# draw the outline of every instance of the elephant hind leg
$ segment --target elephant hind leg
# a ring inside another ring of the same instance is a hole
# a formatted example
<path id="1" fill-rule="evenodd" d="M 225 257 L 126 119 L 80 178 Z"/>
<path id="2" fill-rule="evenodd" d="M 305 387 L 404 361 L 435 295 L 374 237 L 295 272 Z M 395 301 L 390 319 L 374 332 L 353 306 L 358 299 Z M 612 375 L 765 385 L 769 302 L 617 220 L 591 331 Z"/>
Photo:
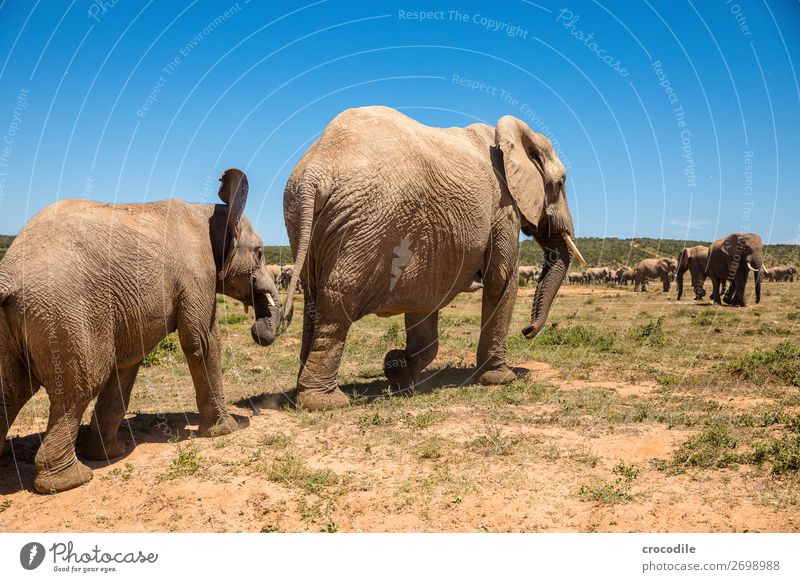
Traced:
<path id="1" fill-rule="evenodd" d="M 79 443 L 79 450 L 85 457 L 94 460 L 109 460 L 125 453 L 125 445 L 118 439 L 118 429 L 127 411 L 131 393 L 139 368 L 138 364 L 129 368 L 115 371 L 107 383 L 101 390 L 97 400 L 89 431 Z"/>
<path id="2" fill-rule="evenodd" d="M 317 315 L 310 331 L 304 326 L 303 350 L 305 359 L 301 366 L 297 386 L 297 407 L 307 410 L 322 410 L 349 406 L 349 399 L 337 386 L 337 375 L 344 349 L 345 340 L 351 324 L 349 318 L 333 305 L 318 305 Z M 311 333 L 310 339 L 306 337 L 306 333 Z M 333 314 L 339 314 L 338 318 Z"/>
<path id="3" fill-rule="evenodd" d="M 392 394 L 409 395 L 413 393 L 421 371 L 434 360 L 438 351 L 438 324 L 439 312 L 435 311 L 427 315 L 409 313 L 405 314 L 405 320 L 407 344 L 405 350 L 390 350 L 384 357 L 384 373 L 389 381 Z"/>
<path id="4" fill-rule="evenodd" d="M 73 395 L 72 399 L 65 398 L 63 394 L 50 393 L 50 412 L 47 433 L 35 457 L 36 475 L 33 484 L 38 493 L 55 493 L 77 487 L 92 480 L 92 470 L 77 460 L 75 453 L 75 444 L 80 423 L 82 416 L 92 397 L 89 390 L 77 389 L 69 392 Z"/>

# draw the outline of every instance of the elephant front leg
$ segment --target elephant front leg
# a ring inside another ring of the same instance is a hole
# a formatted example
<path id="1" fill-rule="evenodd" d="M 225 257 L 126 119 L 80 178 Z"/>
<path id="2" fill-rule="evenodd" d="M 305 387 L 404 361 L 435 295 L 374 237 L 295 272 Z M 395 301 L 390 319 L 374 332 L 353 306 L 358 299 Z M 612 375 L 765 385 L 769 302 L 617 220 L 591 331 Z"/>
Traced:
<path id="1" fill-rule="evenodd" d="M 119 427 L 127 411 L 131 393 L 139 368 L 139 364 L 132 367 L 114 372 L 106 385 L 102 388 L 98 397 L 89 431 L 80 441 L 78 447 L 82 455 L 93 460 L 109 460 L 124 454 L 125 446 L 118 436 Z"/>
<path id="2" fill-rule="evenodd" d="M 70 393 L 76 397 L 71 401 L 62 394 L 58 395 L 50 394 L 50 415 L 46 435 L 35 457 L 36 476 L 33 484 L 38 493 L 56 493 L 74 488 L 88 482 L 93 478 L 91 469 L 79 461 L 75 454 L 75 444 L 82 415 L 91 400 L 91 395 L 88 390 L 78 388 Z"/>
<path id="3" fill-rule="evenodd" d="M 179 324 L 179 334 L 181 345 L 189 366 L 196 394 L 196 400 L 200 416 L 199 433 L 203 436 L 215 437 L 231 433 L 238 429 L 238 423 L 227 411 L 224 396 L 220 361 L 221 355 L 220 333 L 217 321 L 215 317 L 210 328 L 189 324 Z"/>
<path id="4" fill-rule="evenodd" d="M 518 288 L 516 269 L 518 250 L 518 232 L 508 228 L 506 220 L 501 220 L 500 225 L 507 226 L 493 229 L 493 244 L 484 279 L 484 287 L 482 300 L 481 331 L 476 357 L 478 382 L 485 385 L 492 385 L 510 382 L 516 379 L 514 372 L 507 365 L 507 339 Z"/>
<path id="5" fill-rule="evenodd" d="M 406 337 L 406 350 L 393 349 L 389 351 L 384 357 L 384 372 L 389 382 L 392 395 L 412 395 L 421 371 L 434 360 L 438 351 L 438 322 L 439 312 L 435 311 L 427 316 L 409 313 L 405 315 Z"/>

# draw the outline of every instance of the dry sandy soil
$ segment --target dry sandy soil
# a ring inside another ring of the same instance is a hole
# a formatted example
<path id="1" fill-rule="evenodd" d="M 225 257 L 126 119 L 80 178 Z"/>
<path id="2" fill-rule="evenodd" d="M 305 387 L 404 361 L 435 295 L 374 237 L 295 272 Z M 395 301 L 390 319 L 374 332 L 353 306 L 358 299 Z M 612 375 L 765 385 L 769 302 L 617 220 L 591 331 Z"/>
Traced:
<path id="1" fill-rule="evenodd" d="M 227 397 L 242 426 L 238 433 L 215 439 L 192 438 L 197 421 L 190 378 L 181 354 L 167 343 L 158 349 L 140 375 L 123 432 L 128 454 L 109 463 L 93 463 L 94 481 L 80 488 L 48 497 L 32 492 L 33 458 L 46 424 L 47 399 L 41 390 L 13 426 L 0 465 L 0 529 L 12 531 L 800 531 L 798 462 L 800 405 L 800 364 L 792 354 L 800 309 L 800 285 L 769 283 L 763 303 L 742 309 L 713 306 L 653 290 L 635 295 L 631 288 L 564 286 L 551 316 L 552 327 L 531 343 L 518 335 L 528 315 L 533 289 L 521 289 L 509 344 L 510 358 L 521 378 L 509 386 L 482 387 L 470 383 L 479 328 L 480 294 L 463 295 L 442 312 L 442 347 L 417 394 L 407 399 L 388 396 L 380 367 L 385 350 L 402 344 L 401 318 L 365 318 L 351 329 L 341 375 L 342 387 L 356 397 L 350 409 L 311 414 L 285 408 L 297 368 L 300 314 L 287 335 L 266 350 L 250 344 L 240 305 L 219 302 L 225 337 L 224 367 Z M 785 351 L 780 364 L 751 354 L 756 349 Z"/>

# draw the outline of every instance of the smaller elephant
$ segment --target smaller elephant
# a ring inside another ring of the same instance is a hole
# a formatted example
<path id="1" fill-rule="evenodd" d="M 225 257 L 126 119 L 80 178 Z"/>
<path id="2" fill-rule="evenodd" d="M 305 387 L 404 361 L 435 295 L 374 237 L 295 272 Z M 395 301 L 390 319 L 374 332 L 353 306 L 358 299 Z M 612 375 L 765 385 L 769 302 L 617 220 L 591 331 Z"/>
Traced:
<path id="1" fill-rule="evenodd" d="M 281 267 L 281 273 L 279 281 L 279 288 L 282 290 L 287 290 L 290 281 L 292 277 L 293 271 L 293 264 L 286 264 Z M 297 286 L 297 290 L 302 293 L 302 284 L 298 279 Z"/>
<path id="2" fill-rule="evenodd" d="M 531 280 L 537 281 L 539 276 L 540 271 L 537 267 L 531 266 L 519 266 L 518 269 L 519 283 L 523 286 L 527 286 Z"/>
<path id="3" fill-rule="evenodd" d="M 220 330 L 217 318 L 216 293 L 225 294 L 255 309 L 252 339 L 262 347 L 271 344 L 279 333 L 281 312 L 277 305 L 278 293 L 264 266 L 262 242 L 243 213 L 248 193 L 247 178 L 239 169 L 225 170 L 219 192 L 222 204 L 189 204 L 176 199 L 142 204 L 104 204 L 86 200 L 66 199 L 45 208 L 29 221 L 0 262 L 0 453 L 10 426 L 26 402 L 44 385 L 50 400 L 48 429 L 35 457 L 34 488 L 41 493 L 59 492 L 82 485 L 92 479 L 92 470 L 77 459 L 75 450 L 79 427 L 87 406 L 96 398 L 91 424 L 77 443 L 83 457 L 102 461 L 122 455 L 126 448 L 117 435 L 143 358 L 169 333 L 177 331 L 194 385 L 199 417 L 199 434 L 216 437 L 236 430 L 239 424 L 228 411 L 223 391 Z"/>
<path id="4" fill-rule="evenodd" d="M 797 277 L 798 270 L 792 266 L 777 266 L 769 269 L 766 273 L 766 275 L 769 281 L 782 281 L 793 282 Z"/>
<path id="5" fill-rule="evenodd" d="M 585 270 L 584 273 L 586 281 L 590 283 L 598 283 L 609 282 L 612 277 L 612 273 L 609 267 L 593 267 Z"/>
<path id="6" fill-rule="evenodd" d="M 652 258 L 641 260 L 635 268 L 634 281 L 634 291 L 646 291 L 646 284 L 648 280 L 652 280 L 661 279 L 663 286 L 663 291 L 667 293 L 670 289 L 670 277 L 677 269 L 678 261 L 671 258 Z"/>
<path id="7" fill-rule="evenodd" d="M 706 293 L 704 285 L 707 275 L 707 269 L 709 257 L 710 247 L 703 245 L 698 245 L 690 248 L 684 248 L 680 253 L 677 260 L 678 266 L 676 274 L 677 290 L 677 299 L 680 300 L 683 293 L 683 285 L 684 275 L 687 270 L 690 271 L 692 287 L 695 293 L 695 300 L 702 300 Z"/>
<path id="8" fill-rule="evenodd" d="M 623 285 L 627 286 L 629 282 L 634 281 L 635 279 L 635 269 L 631 267 L 624 266 L 619 268 L 616 272 L 616 281 L 618 285 Z"/>
<path id="9" fill-rule="evenodd" d="M 585 277 L 583 273 L 575 271 L 576 272 L 570 272 L 567 276 L 567 282 L 570 284 L 580 284 L 585 281 Z"/>
<path id="10" fill-rule="evenodd" d="M 265 268 L 268 274 L 273 280 L 276 286 L 279 286 L 281 279 L 282 275 L 282 271 L 280 266 L 276 264 L 266 264 Z"/>

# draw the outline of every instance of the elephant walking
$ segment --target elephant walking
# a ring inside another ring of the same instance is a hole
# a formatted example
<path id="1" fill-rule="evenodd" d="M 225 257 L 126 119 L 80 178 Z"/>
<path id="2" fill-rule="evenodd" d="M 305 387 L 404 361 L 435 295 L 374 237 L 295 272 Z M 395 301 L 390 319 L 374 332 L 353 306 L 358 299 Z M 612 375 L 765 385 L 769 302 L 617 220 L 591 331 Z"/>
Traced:
<path id="1" fill-rule="evenodd" d="M 793 282 L 797 278 L 798 270 L 792 266 L 780 266 L 771 268 L 765 273 L 769 281 L 782 281 Z"/>
<path id="2" fill-rule="evenodd" d="M 645 291 L 647 280 L 661 279 L 663 286 L 663 291 L 668 292 L 670 288 L 670 276 L 677 270 L 677 260 L 670 258 L 653 258 L 641 260 L 635 268 L 634 279 L 634 291 Z"/>
<path id="3" fill-rule="evenodd" d="M 116 434 L 127 410 L 131 391 L 143 358 L 169 333 L 177 329 L 194 384 L 202 435 L 217 436 L 236 430 L 237 422 L 226 410 L 220 361 L 220 332 L 216 317 L 216 293 L 224 293 L 254 308 L 256 320 L 251 331 L 255 342 L 268 346 L 276 336 L 281 314 L 276 305 L 277 290 L 263 263 L 263 244 L 243 214 L 247 196 L 247 178 L 238 169 L 224 172 L 219 194 L 224 204 L 194 205 L 175 200 L 143 204 L 104 204 L 83 200 L 63 200 L 40 211 L 23 229 L 0 263 L 0 448 L 18 412 L 42 385 L 51 400 L 47 433 L 35 457 L 35 489 L 40 492 L 58 492 L 81 485 L 92 479 L 92 471 L 76 458 L 75 446 L 82 415 L 94 397 L 97 401 L 89 430 L 78 446 L 85 457 L 102 460 L 119 456 L 126 450 Z"/>
<path id="4" fill-rule="evenodd" d="M 301 278 L 305 300 L 297 405 L 308 410 L 347 406 L 350 400 L 337 387 L 337 375 L 348 329 L 353 322 L 370 313 L 382 316 L 405 314 L 406 348 L 388 351 L 383 368 L 394 392 L 412 392 L 422 370 L 433 361 L 438 351 L 438 313 L 454 296 L 480 279 L 483 285 L 481 333 L 477 351 L 478 382 L 495 385 L 516 378 L 506 362 L 506 341 L 518 284 L 519 231 L 532 235 L 544 250 L 545 260 L 533 304 L 531 322 L 522 331 L 530 339 L 541 330 L 570 263 L 570 252 L 580 256 L 572 241 L 573 225 L 566 199 L 565 170 L 548 139 L 512 116 L 503 117 L 495 127 L 477 123 L 464 128 L 430 128 L 386 106 L 345 110 L 332 121 L 295 167 L 284 192 L 284 214 L 295 263 L 284 312 L 290 318 L 293 292 Z"/>
<path id="5" fill-rule="evenodd" d="M 531 280 L 537 281 L 540 274 L 539 268 L 532 266 L 520 266 L 518 269 L 518 274 L 521 286 L 527 286 Z"/>
<path id="6" fill-rule="evenodd" d="M 623 266 L 618 269 L 615 274 L 617 284 L 627 286 L 629 282 L 634 281 L 635 279 L 635 269 L 631 267 L 625 267 Z"/>
<path id="7" fill-rule="evenodd" d="M 724 301 L 730 305 L 742 307 L 746 306 L 745 289 L 750 270 L 755 273 L 755 291 L 756 303 L 760 302 L 762 281 L 766 272 L 763 261 L 763 243 L 761 237 L 754 233 L 735 233 L 716 241 L 710 247 L 707 272 L 712 281 L 713 288 L 711 298 L 715 302 L 721 305 L 723 298 L 721 293 L 725 294 Z M 719 290 L 726 280 L 731 281 L 727 291 Z"/>
<path id="8" fill-rule="evenodd" d="M 683 292 L 683 285 L 684 275 L 687 270 L 690 272 L 692 287 L 695 293 L 695 300 L 702 300 L 706 293 L 704 286 L 707 275 L 710 247 L 703 245 L 698 245 L 690 248 L 684 248 L 680 253 L 677 260 L 678 264 L 676 275 L 677 289 L 677 300 L 681 299 Z"/>
<path id="9" fill-rule="evenodd" d="M 587 283 L 602 283 L 609 282 L 612 277 L 612 273 L 609 267 L 592 267 L 594 268 L 589 268 L 584 271 L 584 277 Z"/>

